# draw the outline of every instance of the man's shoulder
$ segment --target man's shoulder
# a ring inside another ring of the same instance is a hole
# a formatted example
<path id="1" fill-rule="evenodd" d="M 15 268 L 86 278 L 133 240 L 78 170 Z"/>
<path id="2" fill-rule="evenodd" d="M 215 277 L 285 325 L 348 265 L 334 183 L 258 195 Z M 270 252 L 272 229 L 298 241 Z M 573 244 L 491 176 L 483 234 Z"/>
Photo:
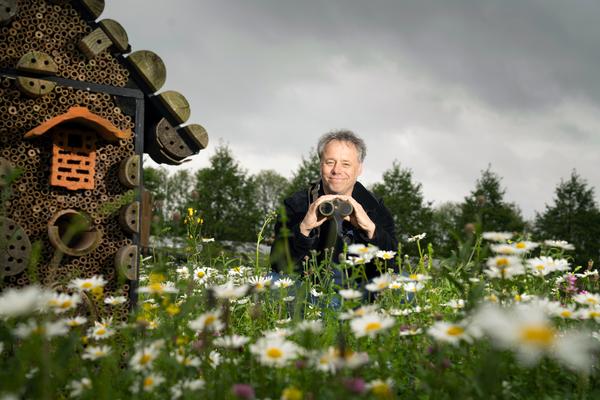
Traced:
<path id="1" fill-rule="evenodd" d="M 357 181 L 353 190 L 352 196 L 366 209 L 371 210 L 375 210 L 381 206 L 381 202 L 379 198 L 377 198 L 375 194 L 370 191 L 359 182 Z"/>
<path id="2" fill-rule="evenodd" d="M 308 188 L 305 188 L 294 193 L 288 197 L 284 201 L 285 205 L 295 211 L 304 209 L 308 209 Z"/>

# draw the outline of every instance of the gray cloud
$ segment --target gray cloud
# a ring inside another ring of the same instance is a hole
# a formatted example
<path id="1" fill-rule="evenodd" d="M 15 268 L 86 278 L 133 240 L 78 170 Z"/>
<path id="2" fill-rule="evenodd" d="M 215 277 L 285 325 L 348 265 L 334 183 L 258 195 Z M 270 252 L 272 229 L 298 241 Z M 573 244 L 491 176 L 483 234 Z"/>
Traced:
<path id="1" fill-rule="evenodd" d="M 509 200 L 517 202 L 528 217 L 551 201 L 555 185 L 575 167 L 596 188 L 600 183 L 595 161 L 600 147 L 600 83 L 596 78 L 600 57 L 596 49 L 600 34 L 596 18 L 600 13 L 600 3 L 593 1 L 442 0 L 386 1 L 204 1 L 182 0 L 150 4 L 143 0 L 108 1 L 104 16 L 119 20 L 126 27 L 134 49 L 153 49 L 164 59 L 168 70 L 167 88 L 181 91 L 192 103 L 192 121 L 206 125 L 213 145 L 222 140 L 229 143 L 240 162 L 252 172 L 271 167 L 288 176 L 323 131 L 349 127 L 364 136 L 370 148 L 362 179 L 369 184 L 378 180 L 395 158 L 412 169 L 429 199 L 437 201 L 460 200 L 471 190 L 480 171 L 490 164 L 503 178 Z M 197 168 L 208 164 L 210 148 L 185 167 Z"/>

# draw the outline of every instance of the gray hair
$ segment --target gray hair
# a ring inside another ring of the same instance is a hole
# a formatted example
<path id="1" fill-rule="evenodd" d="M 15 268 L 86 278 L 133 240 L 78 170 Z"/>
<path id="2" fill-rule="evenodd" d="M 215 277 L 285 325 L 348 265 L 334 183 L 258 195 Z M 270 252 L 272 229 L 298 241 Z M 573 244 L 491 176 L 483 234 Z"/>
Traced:
<path id="1" fill-rule="evenodd" d="M 354 144 L 358 154 L 358 158 L 361 163 L 363 162 L 366 155 L 366 146 L 363 140 L 351 131 L 347 130 L 339 130 L 327 133 L 320 137 L 319 142 L 318 140 L 317 150 L 320 160 L 322 160 L 324 150 L 327 144 L 332 141 L 336 140 L 340 141 L 347 142 Z"/>

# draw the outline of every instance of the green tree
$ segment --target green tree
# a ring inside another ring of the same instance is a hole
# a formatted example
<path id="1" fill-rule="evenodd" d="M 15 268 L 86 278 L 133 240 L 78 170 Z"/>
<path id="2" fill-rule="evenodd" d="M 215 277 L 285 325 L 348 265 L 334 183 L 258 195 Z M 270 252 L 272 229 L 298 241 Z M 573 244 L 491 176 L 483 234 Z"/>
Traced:
<path id="1" fill-rule="evenodd" d="M 178 235 L 185 232 L 185 228 L 181 221 L 191 200 L 191 195 L 193 184 L 193 176 L 188 170 L 182 170 L 170 175 L 164 167 L 156 168 L 148 167 L 144 169 L 144 187 L 153 194 L 154 210 L 153 210 L 155 226 L 160 227 L 157 231 L 153 226 L 153 234 L 156 234 L 168 226 L 170 233 Z"/>
<path id="2" fill-rule="evenodd" d="M 547 205 L 543 213 L 536 213 L 534 226 L 536 237 L 540 239 L 556 239 L 565 240 L 573 244 L 576 248 L 575 255 L 576 264 L 585 266 L 591 258 L 597 265 L 600 248 L 600 211 L 595 200 L 594 188 L 588 186 L 587 182 L 583 179 L 573 170 L 569 179 L 565 181 L 561 179 L 555 190 L 554 204 Z"/>
<path id="3" fill-rule="evenodd" d="M 459 203 L 451 202 L 446 202 L 436 206 L 433 210 L 433 227 L 434 237 L 436 238 L 435 249 L 436 255 L 440 257 L 450 257 L 452 250 L 456 249 L 461 236 L 457 228 L 459 225 L 459 219 L 461 215 L 461 206 Z"/>
<path id="4" fill-rule="evenodd" d="M 312 183 L 320 179 L 320 159 L 315 149 L 311 149 L 307 158 L 303 156 L 300 164 L 297 170 L 293 174 L 289 184 L 282 197 L 281 200 L 300 190 L 306 189 Z"/>
<path id="5" fill-rule="evenodd" d="M 471 226 L 481 232 L 486 231 L 499 231 L 522 232 L 526 226 L 521 214 L 521 212 L 517 205 L 513 203 L 509 203 L 504 200 L 505 190 L 501 186 L 501 178 L 491 170 L 491 165 L 485 170 L 481 170 L 481 176 L 476 182 L 475 189 L 466 197 L 461 205 L 461 212 L 458 222 L 457 231 L 471 230 L 469 227 Z"/>
<path id="6" fill-rule="evenodd" d="M 197 171 L 195 186 L 196 198 L 190 203 L 194 208 L 198 209 L 204 220 L 203 235 L 212 236 L 220 240 L 255 241 L 261 217 L 256 199 L 257 195 L 256 185 L 253 178 L 248 176 L 247 172 L 241 168 L 234 158 L 230 149 L 224 145 L 220 145 L 210 159 L 210 166 Z"/>
<path id="7" fill-rule="evenodd" d="M 256 201 L 261 212 L 265 215 L 271 211 L 278 209 L 280 203 L 279 200 L 289 185 L 288 179 L 273 170 L 263 170 L 254 176 L 254 180 L 257 188 L 257 196 Z"/>
<path id="8" fill-rule="evenodd" d="M 401 168 L 400 163 L 394 161 L 393 166 L 383 173 L 383 182 L 374 184 L 372 189 L 375 194 L 383 199 L 384 203 L 391 213 L 394 219 L 397 237 L 401 240 L 405 241 L 410 237 L 421 233 L 426 232 L 428 236 L 428 241 L 433 241 L 432 218 L 433 215 L 430 202 L 425 202 L 422 192 L 422 184 L 413 181 L 412 170 L 405 168 Z"/>
<path id="9" fill-rule="evenodd" d="M 263 170 L 254 176 L 254 180 L 256 185 L 257 195 L 256 200 L 263 222 L 270 211 L 278 211 L 278 210 L 282 200 L 282 196 L 289 184 L 289 180 L 284 177 L 273 170 Z M 271 224 L 265 227 L 265 230 L 263 236 L 268 239 L 274 237 L 274 228 L 275 220 L 273 220 Z"/>

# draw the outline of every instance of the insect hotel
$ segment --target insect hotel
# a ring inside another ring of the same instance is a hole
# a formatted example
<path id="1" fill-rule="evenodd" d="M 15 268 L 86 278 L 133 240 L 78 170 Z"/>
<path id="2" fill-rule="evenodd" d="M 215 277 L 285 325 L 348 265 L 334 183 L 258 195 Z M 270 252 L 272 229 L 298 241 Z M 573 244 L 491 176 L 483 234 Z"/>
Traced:
<path id="1" fill-rule="evenodd" d="M 166 78 L 166 68 L 159 56 L 148 50 L 132 51 L 125 29 L 115 20 L 101 18 L 105 0 L 52 1 L 48 0 L 0 0 L 0 190 L 2 194 L 0 210 L 0 272 L 4 287 L 29 285 L 34 279 L 48 285 L 101 274 L 109 281 L 104 290 L 114 295 L 125 295 L 134 303 L 140 254 L 148 244 L 152 202 L 150 194 L 143 189 L 142 162 L 144 152 L 159 164 L 178 165 L 207 146 L 209 136 L 199 124 L 185 124 L 191 114 L 187 100 L 178 91 L 161 91 Z"/>

